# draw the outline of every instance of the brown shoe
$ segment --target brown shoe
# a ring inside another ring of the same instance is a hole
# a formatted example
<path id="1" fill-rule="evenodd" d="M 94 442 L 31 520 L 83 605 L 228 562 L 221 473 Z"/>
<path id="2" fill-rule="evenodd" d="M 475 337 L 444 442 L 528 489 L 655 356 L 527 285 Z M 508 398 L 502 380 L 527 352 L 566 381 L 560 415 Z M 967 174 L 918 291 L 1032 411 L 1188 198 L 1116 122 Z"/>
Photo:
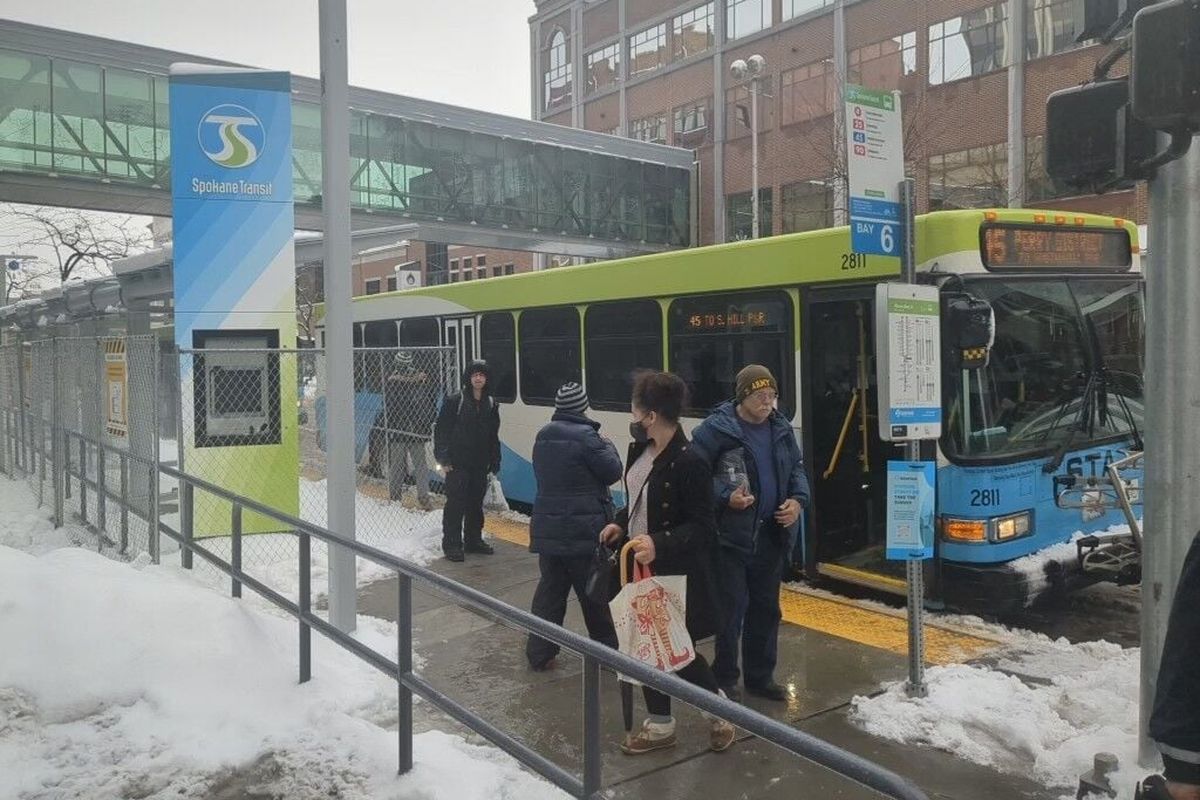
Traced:
<path id="1" fill-rule="evenodd" d="M 723 720 L 713 720 L 711 723 L 710 734 L 710 749 L 714 752 L 722 752 L 730 747 L 736 738 L 736 728 L 730 723 Z"/>
<path id="2" fill-rule="evenodd" d="M 621 745 L 622 751 L 629 755 L 638 755 L 672 747 L 676 744 L 675 726 L 674 721 L 667 723 L 656 723 L 646 720 L 639 731 L 627 734 Z"/>

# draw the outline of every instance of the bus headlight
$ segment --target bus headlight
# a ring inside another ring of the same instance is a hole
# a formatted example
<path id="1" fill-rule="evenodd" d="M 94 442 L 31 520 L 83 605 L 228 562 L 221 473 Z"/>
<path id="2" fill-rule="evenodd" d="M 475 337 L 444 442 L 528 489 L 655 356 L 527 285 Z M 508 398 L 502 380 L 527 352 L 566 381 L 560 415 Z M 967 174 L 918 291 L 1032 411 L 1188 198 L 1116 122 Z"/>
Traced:
<path id="1" fill-rule="evenodd" d="M 1032 531 L 1032 512 L 1024 511 L 1019 513 L 992 519 L 996 541 L 1005 541 L 1027 535 Z"/>
<path id="2" fill-rule="evenodd" d="M 940 519 L 942 535 L 944 539 L 959 542 L 985 542 L 987 537 L 988 522 L 981 520 L 968 520 L 945 517 Z"/>

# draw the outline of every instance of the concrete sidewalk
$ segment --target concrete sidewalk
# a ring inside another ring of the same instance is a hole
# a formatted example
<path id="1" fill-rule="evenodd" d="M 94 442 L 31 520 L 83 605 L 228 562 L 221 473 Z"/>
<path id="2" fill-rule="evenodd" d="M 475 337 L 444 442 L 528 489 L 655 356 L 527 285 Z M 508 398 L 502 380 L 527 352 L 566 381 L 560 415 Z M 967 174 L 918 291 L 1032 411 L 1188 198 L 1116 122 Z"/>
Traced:
<path id="1" fill-rule="evenodd" d="M 875 693 L 886 682 L 902 680 L 908 675 L 901 618 L 810 594 L 799 594 L 794 608 L 785 594 L 785 621 L 781 631 L 777 680 L 790 688 L 787 704 L 746 698 L 749 706 L 908 777 L 934 798 L 1059 800 L 1065 792 L 969 763 L 937 750 L 899 745 L 869 736 L 850 723 L 846 715 L 853 696 Z M 414 629 L 420 674 L 430 683 L 569 770 L 582 771 L 582 688 L 580 660 L 569 653 L 560 654 L 557 669 L 539 674 L 528 670 L 524 655 L 525 636 L 414 586 Z M 678 745 L 670 750 L 634 757 L 625 756 L 617 747 L 623 733 L 616 677 L 603 673 L 605 745 L 603 775 L 606 797 L 668 800 L 702 798 L 872 798 L 880 795 L 746 734 L 726 753 L 714 754 L 707 749 L 707 725 L 695 710 L 677 703 Z M 435 562 L 434 570 L 523 609 L 529 608 L 538 577 L 537 560 L 521 544 L 521 525 L 489 520 L 488 532 L 519 543 L 492 540 L 497 552 L 492 557 L 468 556 L 466 563 Z M 931 659 L 942 663 L 981 655 L 988 643 L 948 631 L 933 631 Z M 360 591 L 360 612 L 386 619 L 396 619 L 397 581 L 387 579 Z M 448 729 L 457 727 L 441 715 L 424 708 L 419 712 L 423 725 Z M 585 633 L 579 608 L 572 597 L 566 626 Z M 645 716 L 640 696 L 635 701 L 635 721 Z M 700 647 L 711 657 L 711 643 Z"/>

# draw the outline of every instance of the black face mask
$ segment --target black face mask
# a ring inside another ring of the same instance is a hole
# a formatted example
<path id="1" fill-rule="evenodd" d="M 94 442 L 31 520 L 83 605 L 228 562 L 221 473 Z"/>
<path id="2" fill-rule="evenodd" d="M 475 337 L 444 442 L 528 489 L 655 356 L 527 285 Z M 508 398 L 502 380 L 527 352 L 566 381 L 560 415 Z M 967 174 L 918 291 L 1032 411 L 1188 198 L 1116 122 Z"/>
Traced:
<path id="1" fill-rule="evenodd" d="M 646 443 L 649 439 L 647 429 L 641 423 L 641 421 L 631 421 L 629 425 L 630 434 L 633 440 L 640 444 Z"/>

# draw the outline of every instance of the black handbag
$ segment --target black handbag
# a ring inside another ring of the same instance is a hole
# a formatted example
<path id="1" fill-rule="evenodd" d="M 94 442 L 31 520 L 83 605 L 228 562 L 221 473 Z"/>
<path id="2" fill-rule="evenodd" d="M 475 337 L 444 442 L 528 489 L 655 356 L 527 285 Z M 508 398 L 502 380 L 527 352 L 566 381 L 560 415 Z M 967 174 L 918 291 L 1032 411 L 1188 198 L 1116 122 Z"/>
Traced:
<path id="1" fill-rule="evenodd" d="M 605 607 L 615 594 L 614 587 L 617 582 L 619 551 L 614 549 L 603 543 L 599 543 L 594 551 L 590 565 L 585 585 L 585 595 L 592 602 Z"/>

